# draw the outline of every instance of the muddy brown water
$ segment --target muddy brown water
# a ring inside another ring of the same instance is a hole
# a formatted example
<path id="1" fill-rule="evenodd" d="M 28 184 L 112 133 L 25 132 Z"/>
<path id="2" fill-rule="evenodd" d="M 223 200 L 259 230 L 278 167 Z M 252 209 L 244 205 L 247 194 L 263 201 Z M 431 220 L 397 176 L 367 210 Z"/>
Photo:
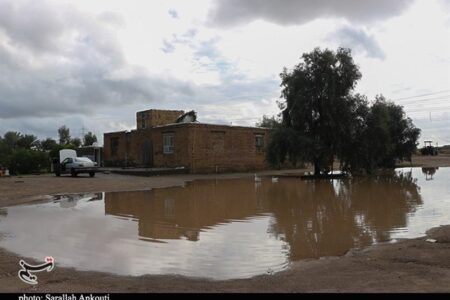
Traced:
<path id="1" fill-rule="evenodd" d="M 214 279 L 243 278 L 280 271 L 288 267 L 291 262 L 303 259 L 343 255 L 350 249 L 368 246 L 372 244 L 422 236 L 428 228 L 448 224 L 450 213 L 450 168 L 431 169 L 403 168 L 379 177 L 309 181 L 293 178 L 262 178 L 260 182 L 250 179 L 201 180 L 190 182 L 184 187 L 161 188 L 146 191 L 76 194 L 55 196 L 51 202 L 10 207 L 0 210 L 0 247 L 24 257 L 31 257 L 41 260 L 47 256 L 54 256 L 57 265 L 84 270 L 103 271 L 122 275 L 173 274 Z"/>

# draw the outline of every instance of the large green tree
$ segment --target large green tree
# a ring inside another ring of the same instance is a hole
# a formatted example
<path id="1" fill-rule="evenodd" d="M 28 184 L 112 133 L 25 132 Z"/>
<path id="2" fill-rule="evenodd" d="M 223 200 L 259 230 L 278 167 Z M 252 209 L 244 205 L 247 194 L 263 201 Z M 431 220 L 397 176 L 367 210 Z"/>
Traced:
<path id="1" fill-rule="evenodd" d="M 43 150 L 49 151 L 56 147 L 57 143 L 54 139 L 50 138 L 46 138 L 46 139 L 41 141 L 41 146 Z"/>
<path id="2" fill-rule="evenodd" d="M 412 155 L 415 151 L 417 146 L 417 141 L 420 135 L 420 129 L 416 128 L 410 118 L 406 117 L 403 107 L 387 100 L 381 95 L 376 97 L 371 106 L 365 106 L 364 110 L 359 114 L 358 123 L 352 126 L 354 130 L 350 138 L 345 144 L 342 153 L 338 156 L 341 162 L 343 170 L 354 172 L 364 171 L 367 173 L 371 173 L 379 168 L 391 168 L 395 167 L 396 161 L 410 161 Z"/>
<path id="3" fill-rule="evenodd" d="M 405 160 L 410 161 L 412 155 L 415 151 L 417 146 L 417 141 L 420 135 L 420 129 L 416 128 L 410 118 L 406 117 L 403 107 L 387 100 L 382 96 L 377 96 L 367 116 L 367 128 L 359 140 L 365 144 L 360 148 L 365 149 L 366 160 L 365 169 L 369 172 L 379 167 L 383 167 L 387 168 L 394 167 L 396 160 Z"/>
<path id="4" fill-rule="evenodd" d="M 75 148 L 79 148 L 81 146 L 82 142 L 80 138 L 76 137 L 77 138 L 74 138 L 70 140 L 70 144 L 75 146 Z"/>
<path id="5" fill-rule="evenodd" d="M 96 135 L 89 131 L 88 133 L 84 135 L 83 140 L 83 145 L 86 146 L 90 146 L 97 142 L 97 138 Z"/>
<path id="6" fill-rule="evenodd" d="M 8 151 L 10 152 L 14 150 L 18 147 L 18 141 L 20 140 L 21 136 L 20 132 L 10 131 L 9 131 L 5 133 L 3 138 L 3 142 Z"/>
<path id="7" fill-rule="evenodd" d="M 277 128 L 281 126 L 281 122 L 278 118 L 274 116 L 270 117 L 266 115 L 263 115 L 262 120 L 254 124 L 256 125 L 254 126 L 259 127 L 273 129 Z"/>
<path id="8" fill-rule="evenodd" d="M 350 50 L 340 48 L 335 52 L 327 49 L 323 50 L 316 48 L 313 52 L 302 55 L 302 62 L 291 71 L 284 70 L 281 75 L 282 97 L 286 100 L 280 107 L 282 111 L 282 125 L 271 132 L 271 140 L 267 153 L 267 159 L 274 165 L 281 163 L 288 159 L 295 164 L 297 161 L 313 163 L 315 176 L 328 172 L 335 158 L 339 159 L 342 170 L 353 172 L 365 171 L 369 173 L 378 168 L 393 167 L 397 160 L 410 160 L 416 148 L 420 131 L 405 114 L 402 107 L 386 100 L 383 96 L 377 96 L 371 107 L 365 96 L 352 92 L 361 75 L 351 56 Z"/>
<path id="9" fill-rule="evenodd" d="M 317 48 L 310 53 L 302 54 L 302 61 L 290 71 L 285 68 L 281 75 L 282 97 L 286 101 L 282 107 L 282 127 L 274 132 L 273 137 L 274 144 L 270 145 L 268 156 L 269 160 L 274 163 L 283 162 L 287 156 L 294 163 L 300 160 L 306 162 L 311 162 L 314 166 L 314 171 L 316 175 L 326 171 L 335 156 L 342 152 L 346 141 L 354 123 L 350 118 L 355 118 L 359 102 L 350 94 L 361 77 L 358 66 L 354 63 L 349 49 L 340 48 L 335 52 L 327 49 L 323 50 Z"/>
<path id="10" fill-rule="evenodd" d="M 64 125 L 58 129 L 59 143 L 61 145 L 65 145 L 70 144 L 71 140 L 70 131 L 71 130 Z"/>
<path id="11" fill-rule="evenodd" d="M 24 135 L 20 135 L 20 137 L 18 141 L 17 142 L 18 147 L 25 149 L 29 149 L 32 147 L 37 145 L 38 139 L 35 135 L 30 134 L 26 134 Z"/>

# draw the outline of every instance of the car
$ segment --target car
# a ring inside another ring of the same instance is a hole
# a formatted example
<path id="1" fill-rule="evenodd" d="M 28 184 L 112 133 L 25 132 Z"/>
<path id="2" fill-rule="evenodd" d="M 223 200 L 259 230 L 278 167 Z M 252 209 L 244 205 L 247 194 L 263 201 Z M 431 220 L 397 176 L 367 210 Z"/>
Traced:
<path id="1" fill-rule="evenodd" d="M 90 177 L 94 177 L 96 172 L 98 171 L 97 163 L 93 161 L 86 157 L 78 157 L 71 155 L 73 156 L 65 157 L 59 164 L 58 162 L 54 169 L 55 175 L 59 176 L 62 174 L 69 174 L 74 177 L 81 173 L 88 173 Z M 61 158 L 61 153 L 60 156 Z"/>

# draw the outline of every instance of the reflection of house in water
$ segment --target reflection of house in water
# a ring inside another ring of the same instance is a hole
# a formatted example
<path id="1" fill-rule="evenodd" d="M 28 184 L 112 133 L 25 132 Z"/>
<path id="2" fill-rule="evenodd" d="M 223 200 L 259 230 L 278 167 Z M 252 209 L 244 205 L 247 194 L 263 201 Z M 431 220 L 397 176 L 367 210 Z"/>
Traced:
<path id="1" fill-rule="evenodd" d="M 142 239 L 185 239 L 195 242 L 201 238 L 201 231 L 222 224 L 234 221 L 241 221 L 260 215 L 270 217 L 267 233 L 274 238 L 285 241 L 292 260 L 343 254 L 353 247 L 366 246 L 377 242 L 389 240 L 392 230 L 405 227 L 407 223 L 407 217 L 421 201 L 417 186 L 410 174 L 393 175 L 374 179 L 363 178 L 351 180 L 316 181 L 303 181 L 296 179 L 282 179 L 275 183 L 264 179 L 256 184 L 254 179 L 234 179 L 214 181 L 195 181 L 184 187 L 157 189 L 149 191 L 105 193 L 105 214 L 137 218 L 139 235 Z"/>
<path id="2" fill-rule="evenodd" d="M 198 240 L 201 230 L 234 220 L 241 220 L 265 212 L 263 205 L 258 199 L 263 192 L 256 192 L 253 180 L 223 180 L 218 184 L 214 181 L 198 181 L 184 188 L 180 187 L 165 189 L 156 189 L 148 191 L 105 193 L 105 214 L 136 218 L 139 223 L 139 234 L 140 238 L 159 239 L 176 239 L 185 238 L 192 241 Z"/>

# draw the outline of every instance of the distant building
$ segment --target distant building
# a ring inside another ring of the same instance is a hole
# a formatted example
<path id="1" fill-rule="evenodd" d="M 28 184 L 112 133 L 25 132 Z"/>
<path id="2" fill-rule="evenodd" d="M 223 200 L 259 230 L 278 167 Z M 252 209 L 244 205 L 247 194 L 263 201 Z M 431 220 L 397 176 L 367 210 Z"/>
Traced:
<path id="1" fill-rule="evenodd" d="M 96 143 L 94 145 L 88 146 L 84 146 L 76 149 L 77 155 L 78 156 L 82 156 L 87 157 L 98 164 L 98 166 L 101 166 L 102 164 L 103 159 L 102 155 L 103 151 L 103 147 L 99 147 Z"/>
<path id="2" fill-rule="evenodd" d="M 202 173 L 257 170 L 266 168 L 265 155 L 265 149 L 268 142 L 268 129 L 264 128 L 198 123 L 193 112 L 189 112 L 170 110 L 156 110 L 152 109 L 136 113 L 137 130 L 104 133 L 104 160 L 105 166 L 167 167 L 187 167 L 191 173 Z"/>

